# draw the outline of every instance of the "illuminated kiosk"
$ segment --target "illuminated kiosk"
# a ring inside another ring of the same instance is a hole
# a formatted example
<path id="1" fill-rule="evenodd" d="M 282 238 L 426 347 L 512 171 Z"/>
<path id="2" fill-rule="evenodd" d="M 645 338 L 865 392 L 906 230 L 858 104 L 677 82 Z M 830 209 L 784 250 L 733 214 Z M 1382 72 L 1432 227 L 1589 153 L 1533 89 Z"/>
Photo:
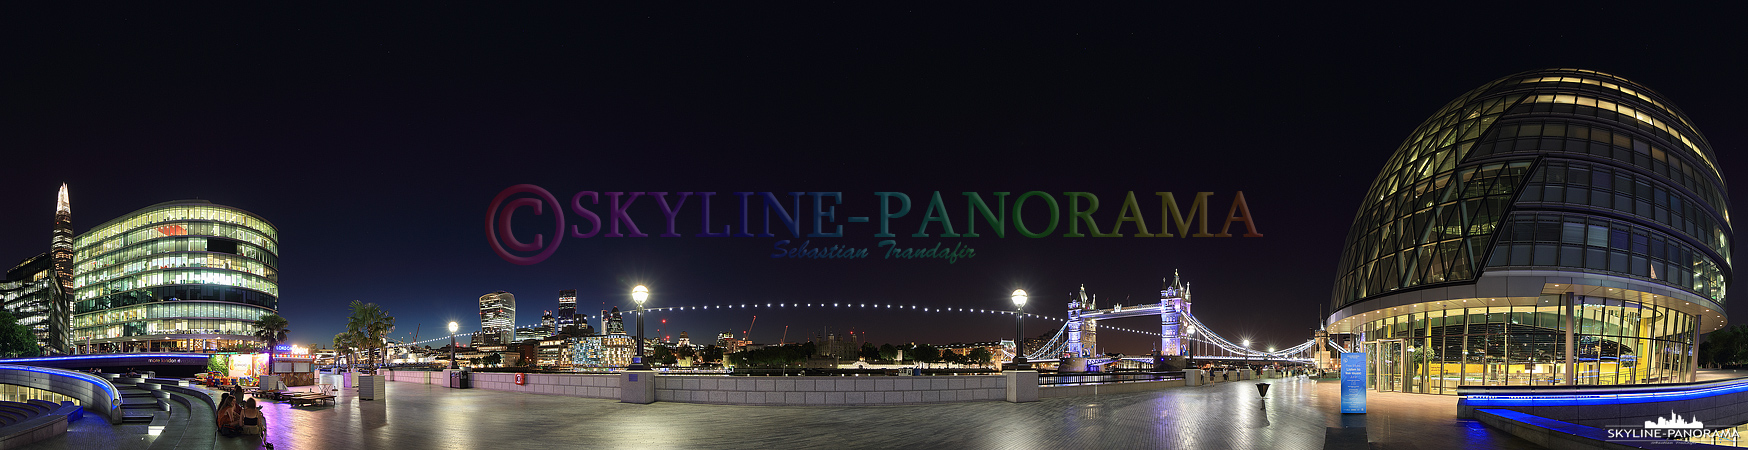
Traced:
<path id="1" fill-rule="evenodd" d="M 1729 279 L 1730 227 L 1723 180 L 1708 142 L 1669 100 L 1637 83 L 1590 70 L 1552 69 L 1518 73 L 1485 84 L 1453 100 L 1414 130 L 1387 162 L 1368 191 L 1350 229 L 1333 293 L 1329 332 L 1350 334 L 1368 356 L 1369 389 L 1455 395 L 1457 386 L 1562 385 L 1619 385 L 1692 381 L 1696 366 L 1694 342 L 1698 334 L 1721 328 L 1727 320 L 1721 307 Z"/>
<path id="2" fill-rule="evenodd" d="M 149 206 L 98 225 L 73 239 L 72 346 L 77 353 L 152 352 L 194 352 L 257 348 L 259 342 L 251 336 L 253 322 L 277 310 L 277 229 L 269 221 L 246 211 L 201 200 L 179 200 Z"/>

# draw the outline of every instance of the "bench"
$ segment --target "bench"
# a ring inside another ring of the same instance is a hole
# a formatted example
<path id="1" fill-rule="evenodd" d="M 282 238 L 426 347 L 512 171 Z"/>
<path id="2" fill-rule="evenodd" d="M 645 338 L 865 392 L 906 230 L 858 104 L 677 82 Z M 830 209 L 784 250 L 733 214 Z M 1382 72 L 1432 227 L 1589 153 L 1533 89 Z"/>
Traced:
<path id="1" fill-rule="evenodd" d="M 256 398 L 271 399 L 277 399 L 289 391 L 281 389 L 263 389 L 256 387 L 243 389 L 243 392 Z"/>
<path id="2" fill-rule="evenodd" d="M 332 405 L 337 396 L 320 393 L 288 393 L 280 396 L 281 399 L 290 403 L 294 406 L 313 406 L 324 403 Z"/>

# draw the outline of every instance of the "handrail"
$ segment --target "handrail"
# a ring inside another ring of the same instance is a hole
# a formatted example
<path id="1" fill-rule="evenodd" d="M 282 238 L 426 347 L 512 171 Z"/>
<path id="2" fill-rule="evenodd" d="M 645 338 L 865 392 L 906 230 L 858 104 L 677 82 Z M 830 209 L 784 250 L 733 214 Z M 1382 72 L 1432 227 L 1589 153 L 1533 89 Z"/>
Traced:
<path id="1" fill-rule="evenodd" d="M 87 373 L 71 370 L 43 367 L 9 364 L 0 364 L 0 370 L 19 370 L 75 379 L 89 383 L 101 389 L 106 395 L 109 407 L 109 411 L 100 412 L 115 421 L 115 412 L 119 410 L 122 403 L 118 389 L 106 379 Z M 69 392 L 57 391 L 51 387 L 59 383 L 48 383 L 49 386 L 28 386 L 35 388 L 53 391 L 65 395 L 78 397 Z M 85 404 L 88 411 L 95 398 L 81 399 Z"/>
<path id="2" fill-rule="evenodd" d="M 1748 378 L 1731 379 L 1697 382 L 1618 386 L 1458 386 L 1458 392 L 1466 402 L 1476 406 L 1517 404 L 1596 403 L 1644 403 L 1701 398 L 1737 392 L 1748 392 Z"/>

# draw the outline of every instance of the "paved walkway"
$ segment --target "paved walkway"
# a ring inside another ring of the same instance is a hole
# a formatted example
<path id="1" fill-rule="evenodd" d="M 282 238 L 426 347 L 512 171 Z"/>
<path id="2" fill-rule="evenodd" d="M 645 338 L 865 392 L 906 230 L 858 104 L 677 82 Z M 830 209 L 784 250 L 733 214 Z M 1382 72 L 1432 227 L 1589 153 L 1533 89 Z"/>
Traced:
<path id="1" fill-rule="evenodd" d="M 283 403 L 267 402 L 264 409 L 270 427 L 266 439 L 278 449 L 433 449 L 602 448 L 903 448 L 1036 449 L 1086 448 L 1281 449 L 1503 449 L 1536 448 L 1532 444 L 1469 421 L 1455 420 L 1455 396 L 1370 393 L 1370 415 L 1338 415 L 1338 382 L 1293 378 L 1272 380 L 1268 399 L 1259 399 L 1252 380 L 1138 393 L 1049 399 L 1032 403 L 983 402 L 919 405 L 835 407 L 736 406 L 671 403 L 636 405 L 607 400 L 525 394 L 390 382 L 386 400 L 358 400 L 355 390 L 344 390 L 334 406 L 295 408 Z M 152 442 L 112 431 L 100 445 L 82 434 L 97 421 L 81 421 L 67 436 L 40 443 L 32 448 L 143 449 Z M 259 449 L 255 439 L 219 437 L 214 442 L 217 449 Z"/>
<path id="2" fill-rule="evenodd" d="M 1198 448 L 1314 449 L 1347 447 L 1362 448 L 1536 448 L 1531 444 L 1469 422 L 1455 421 L 1455 397 L 1403 394 L 1373 394 L 1371 415 L 1345 417 L 1349 430 L 1335 432 L 1335 444 L 1326 446 L 1331 427 L 1342 428 L 1336 383 L 1296 379 L 1273 380 L 1268 400 L 1258 399 L 1253 382 L 1235 382 L 1141 393 L 1053 399 L 1032 403 L 985 402 L 902 406 L 812 407 L 741 406 L 670 403 L 635 405 L 606 400 L 442 388 L 437 386 L 391 382 L 386 400 L 363 401 L 347 390 L 333 407 L 297 408 L 270 402 L 268 440 L 281 450 L 311 448 L 364 448 L 477 449 L 550 448 L 554 445 L 606 448 L 1039 448 Z M 255 448 L 249 440 L 219 439 L 218 448 Z"/>

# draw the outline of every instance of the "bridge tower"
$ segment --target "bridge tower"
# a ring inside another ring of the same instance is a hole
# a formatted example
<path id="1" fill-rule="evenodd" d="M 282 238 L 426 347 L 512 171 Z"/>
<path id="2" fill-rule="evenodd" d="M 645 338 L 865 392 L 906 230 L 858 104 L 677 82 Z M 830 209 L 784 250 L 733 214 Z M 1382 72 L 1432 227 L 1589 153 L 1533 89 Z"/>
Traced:
<path id="1" fill-rule="evenodd" d="M 1178 273 L 1174 269 L 1174 275 L 1169 283 L 1165 284 L 1161 292 L 1160 312 L 1161 324 L 1161 337 L 1160 350 L 1162 356 L 1182 356 L 1186 354 L 1185 347 L 1188 343 L 1183 340 L 1183 324 L 1180 315 L 1190 313 L 1191 309 L 1191 296 L 1188 285 L 1182 283 Z"/>
<path id="2" fill-rule="evenodd" d="M 1083 314 L 1096 311 L 1096 297 L 1089 297 L 1085 291 L 1083 284 L 1078 293 L 1071 293 L 1071 297 L 1068 303 L 1068 313 L 1066 355 L 1057 355 L 1068 357 L 1085 357 L 1096 353 L 1096 321 L 1083 318 Z"/>

